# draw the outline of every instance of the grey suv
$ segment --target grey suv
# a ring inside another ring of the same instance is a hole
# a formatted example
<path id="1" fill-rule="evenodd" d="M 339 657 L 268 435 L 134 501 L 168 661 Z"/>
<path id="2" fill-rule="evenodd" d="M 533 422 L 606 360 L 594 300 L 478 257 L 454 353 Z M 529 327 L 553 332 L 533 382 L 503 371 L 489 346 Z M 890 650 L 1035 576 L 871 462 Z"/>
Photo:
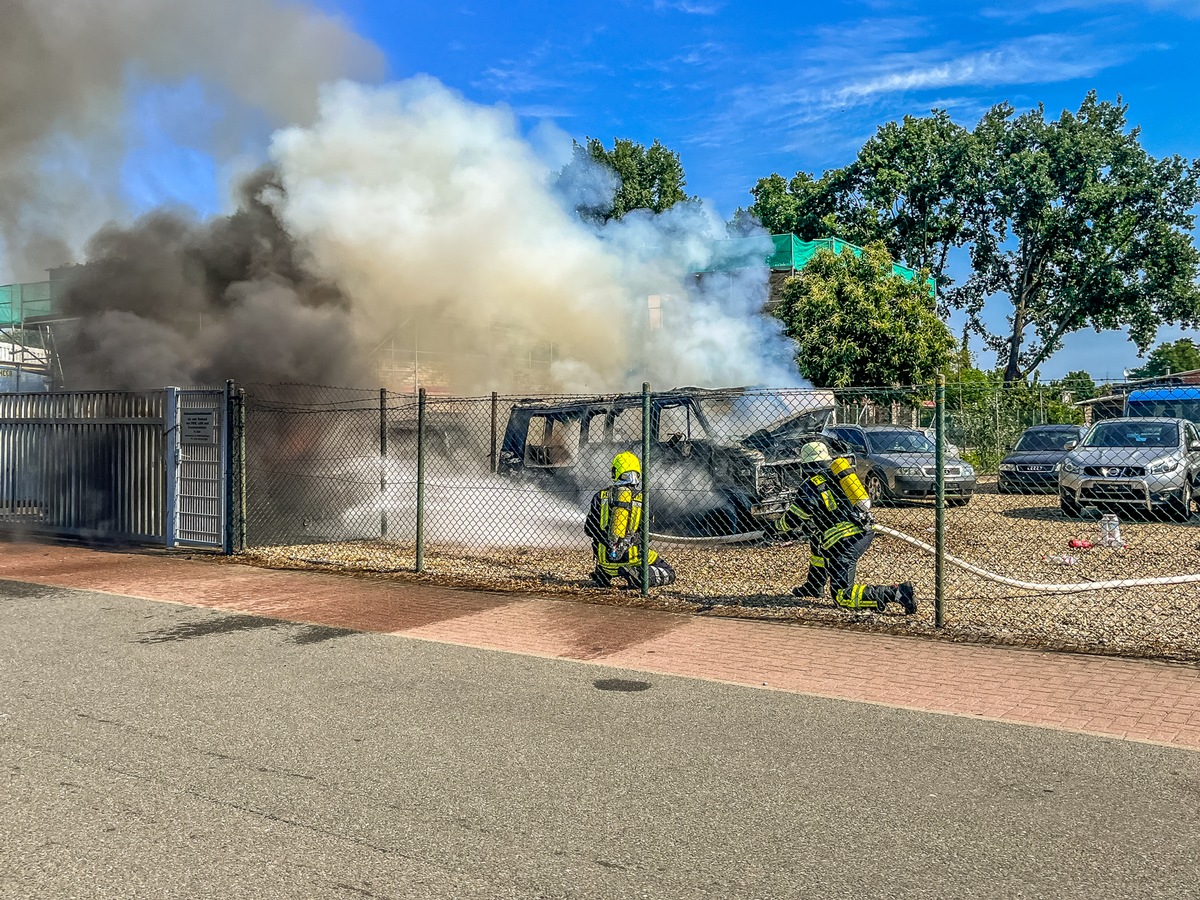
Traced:
<path id="1" fill-rule="evenodd" d="M 847 445 L 854 453 L 857 472 L 874 504 L 897 500 L 930 499 L 935 495 L 935 445 L 921 430 L 895 425 L 864 426 L 840 425 L 827 428 L 825 433 Z M 961 506 L 968 503 L 976 486 L 976 476 L 972 467 L 947 448 L 944 459 L 946 504 L 950 506 Z"/>
<path id="2" fill-rule="evenodd" d="M 1180 418 L 1135 417 L 1106 420 L 1096 424 L 1079 445 L 1072 447 L 1059 465 L 1059 494 L 1061 511 L 1068 517 L 1078 517 L 1083 506 L 1139 510 L 1147 512 L 1163 511 L 1178 521 L 1186 521 L 1191 515 L 1193 498 L 1200 478 L 1200 433 L 1192 422 Z"/>

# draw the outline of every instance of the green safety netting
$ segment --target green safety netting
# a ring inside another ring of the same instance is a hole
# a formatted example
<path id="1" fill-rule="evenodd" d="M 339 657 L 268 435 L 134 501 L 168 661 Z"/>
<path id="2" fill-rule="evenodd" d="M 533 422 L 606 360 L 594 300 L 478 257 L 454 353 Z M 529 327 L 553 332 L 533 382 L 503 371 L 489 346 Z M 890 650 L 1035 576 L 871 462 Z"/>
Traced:
<path id="1" fill-rule="evenodd" d="M 0 285 L 0 327 L 18 325 L 28 318 L 48 315 L 53 311 L 51 281 L 40 282 Z"/>
<path id="2" fill-rule="evenodd" d="M 771 249 L 768 255 L 766 237 L 742 238 L 717 242 L 710 266 L 697 273 L 727 271 L 742 268 L 762 266 L 775 270 L 798 270 L 803 268 L 820 249 L 827 249 L 839 254 L 847 249 L 857 256 L 863 252 L 863 248 L 834 237 L 805 241 L 793 234 L 770 235 Z M 891 270 L 910 282 L 919 276 L 916 270 L 894 263 Z M 933 279 L 927 279 L 931 292 L 934 288 Z"/>

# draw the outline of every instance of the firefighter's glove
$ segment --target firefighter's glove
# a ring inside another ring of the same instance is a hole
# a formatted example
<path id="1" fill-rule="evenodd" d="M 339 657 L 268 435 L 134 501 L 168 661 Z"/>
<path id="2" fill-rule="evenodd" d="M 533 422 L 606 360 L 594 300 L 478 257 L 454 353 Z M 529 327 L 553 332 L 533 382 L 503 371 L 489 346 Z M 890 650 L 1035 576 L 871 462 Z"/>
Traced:
<path id="1" fill-rule="evenodd" d="M 855 523 L 865 530 L 871 530 L 875 524 L 874 518 L 870 511 L 859 508 L 857 508 L 850 514 Z"/>

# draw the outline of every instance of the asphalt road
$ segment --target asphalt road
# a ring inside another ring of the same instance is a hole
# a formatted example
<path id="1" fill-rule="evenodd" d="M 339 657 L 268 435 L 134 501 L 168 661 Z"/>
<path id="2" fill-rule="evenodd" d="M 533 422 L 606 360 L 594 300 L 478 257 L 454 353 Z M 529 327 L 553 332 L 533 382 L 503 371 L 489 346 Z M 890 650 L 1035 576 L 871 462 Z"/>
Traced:
<path id="1" fill-rule="evenodd" d="M 0 898 L 445 898 L 1200 897 L 1200 754 L 1184 750 L 685 679 L 275 621 L 109 595 L 0 582 Z"/>

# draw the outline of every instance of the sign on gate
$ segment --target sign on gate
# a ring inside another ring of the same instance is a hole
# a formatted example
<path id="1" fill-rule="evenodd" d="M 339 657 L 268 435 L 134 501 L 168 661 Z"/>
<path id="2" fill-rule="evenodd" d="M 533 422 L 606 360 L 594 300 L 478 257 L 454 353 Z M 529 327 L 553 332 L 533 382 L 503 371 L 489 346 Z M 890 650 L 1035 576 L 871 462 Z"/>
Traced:
<path id="1" fill-rule="evenodd" d="M 181 444 L 214 444 L 216 429 L 216 413 L 213 411 L 180 409 Z"/>

